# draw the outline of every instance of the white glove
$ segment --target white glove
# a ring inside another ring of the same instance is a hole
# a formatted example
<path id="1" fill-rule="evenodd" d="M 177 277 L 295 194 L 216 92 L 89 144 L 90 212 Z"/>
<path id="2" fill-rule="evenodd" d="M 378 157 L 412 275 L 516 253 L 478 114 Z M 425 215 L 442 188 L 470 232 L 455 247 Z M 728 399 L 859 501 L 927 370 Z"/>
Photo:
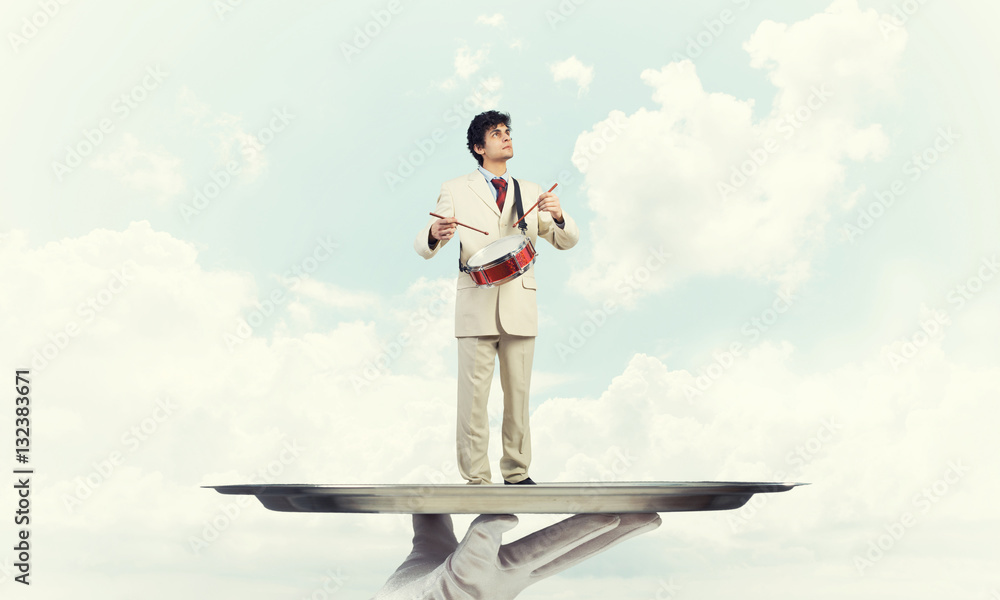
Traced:
<path id="1" fill-rule="evenodd" d="M 660 516 L 654 514 L 584 514 L 571 517 L 509 544 L 501 546 L 502 533 L 512 530 L 519 520 L 513 515 L 481 515 L 472 522 L 461 545 L 456 540 L 450 515 L 413 515 L 413 550 L 376 596 L 374 600 L 464 600 L 473 599 L 510 600 L 533 583 L 560 572 L 629 538 L 654 529 L 661 524 Z"/>

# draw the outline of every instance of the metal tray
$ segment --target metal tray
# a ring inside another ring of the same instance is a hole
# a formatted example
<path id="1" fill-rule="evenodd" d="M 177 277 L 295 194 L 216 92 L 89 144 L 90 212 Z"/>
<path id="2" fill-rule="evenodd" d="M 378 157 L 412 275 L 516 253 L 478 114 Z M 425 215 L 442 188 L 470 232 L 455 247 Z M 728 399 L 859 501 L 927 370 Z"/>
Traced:
<path id="1" fill-rule="evenodd" d="M 725 510 L 740 508 L 756 493 L 782 492 L 804 484 L 751 482 L 614 482 L 610 483 L 551 483 L 535 485 L 311 485 L 290 484 L 205 486 L 224 494 L 255 495 L 267 509 L 286 512 L 378 513 L 419 514 L 634 513 Z"/>

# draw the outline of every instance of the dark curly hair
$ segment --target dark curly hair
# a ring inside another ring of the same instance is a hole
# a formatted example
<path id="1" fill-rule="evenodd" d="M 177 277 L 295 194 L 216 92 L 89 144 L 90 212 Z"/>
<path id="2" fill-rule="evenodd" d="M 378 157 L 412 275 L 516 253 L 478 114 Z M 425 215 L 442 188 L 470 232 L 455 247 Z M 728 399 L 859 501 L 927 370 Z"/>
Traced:
<path id="1" fill-rule="evenodd" d="M 485 136 L 487 132 L 496 126 L 502 124 L 510 128 L 510 117 L 508 114 L 499 112 L 494 110 L 490 110 L 476 115 L 470 124 L 467 133 L 467 147 L 481 167 L 483 163 L 483 157 L 475 151 L 475 145 L 485 146 Z"/>

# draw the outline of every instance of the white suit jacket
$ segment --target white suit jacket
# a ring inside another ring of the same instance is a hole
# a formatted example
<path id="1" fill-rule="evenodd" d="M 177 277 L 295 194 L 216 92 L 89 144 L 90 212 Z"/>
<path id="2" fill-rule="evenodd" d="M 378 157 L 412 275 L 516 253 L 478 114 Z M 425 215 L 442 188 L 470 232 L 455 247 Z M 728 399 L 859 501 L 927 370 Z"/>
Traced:
<path id="1" fill-rule="evenodd" d="M 517 279 L 492 288 L 478 288 L 468 273 L 460 273 L 457 282 L 455 336 L 462 337 L 498 335 L 497 320 L 507 334 L 522 336 L 537 336 L 537 315 L 535 274 L 533 265 Z M 470 257 L 485 246 L 506 236 L 519 234 L 513 224 L 516 219 L 514 182 L 508 185 L 502 215 L 497 206 L 485 177 L 478 171 L 446 182 L 442 186 L 434 212 L 445 217 L 456 217 L 459 222 L 489 232 L 488 236 L 460 226 L 456 230 L 461 243 L 461 260 L 465 265 Z M 538 236 L 544 238 L 556 249 L 564 250 L 572 247 L 579 241 L 579 231 L 573 219 L 563 210 L 564 227 L 560 228 L 549 214 L 536 209 L 525 217 L 527 233 L 536 249 Z M 415 251 L 426 259 L 434 257 L 449 240 L 439 241 L 433 249 L 428 244 L 430 228 L 437 218 L 432 217 L 415 239 Z M 538 184 L 518 179 L 524 211 L 532 207 L 543 191 Z M 545 260 L 543 249 L 536 260 Z"/>

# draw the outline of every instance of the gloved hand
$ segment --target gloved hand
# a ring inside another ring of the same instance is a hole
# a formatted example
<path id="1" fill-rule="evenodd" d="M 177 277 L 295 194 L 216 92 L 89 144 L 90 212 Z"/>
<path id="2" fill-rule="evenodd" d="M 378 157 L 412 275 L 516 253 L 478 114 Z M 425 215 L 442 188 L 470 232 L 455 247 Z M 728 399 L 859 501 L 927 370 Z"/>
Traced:
<path id="1" fill-rule="evenodd" d="M 473 599 L 510 600 L 533 583 L 560 572 L 629 538 L 654 529 L 661 523 L 659 516 L 654 514 L 584 514 L 571 517 L 507 545 L 501 545 L 502 533 L 512 530 L 519 520 L 513 515 L 481 515 L 474 520 L 461 543 L 457 543 L 450 515 L 413 515 L 413 550 L 376 596 L 374 600 L 464 600 Z"/>

